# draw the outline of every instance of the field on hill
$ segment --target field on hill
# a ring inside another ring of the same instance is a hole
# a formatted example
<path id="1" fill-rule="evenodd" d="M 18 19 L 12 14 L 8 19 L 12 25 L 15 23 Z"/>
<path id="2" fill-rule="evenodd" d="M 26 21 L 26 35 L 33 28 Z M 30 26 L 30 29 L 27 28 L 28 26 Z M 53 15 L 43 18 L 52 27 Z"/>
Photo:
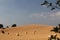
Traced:
<path id="1" fill-rule="evenodd" d="M 57 34 L 55 33 L 50 31 L 53 27 L 54 26 L 42 25 L 38 25 L 35 24 L 31 25 L 19 26 L 12 28 L 0 29 L 0 36 L 0 40 L 48 40 L 48 36 L 52 34 Z M 1 31 L 4 30 L 5 31 L 4 35 Z M 58 36 L 60 36 L 59 32 L 58 34 L 57 32 Z"/>

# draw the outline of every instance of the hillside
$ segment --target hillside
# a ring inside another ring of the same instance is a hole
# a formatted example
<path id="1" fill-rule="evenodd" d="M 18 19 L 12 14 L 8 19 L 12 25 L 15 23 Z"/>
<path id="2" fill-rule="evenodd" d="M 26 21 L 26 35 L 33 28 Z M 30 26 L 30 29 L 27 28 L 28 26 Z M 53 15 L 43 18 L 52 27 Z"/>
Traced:
<path id="1" fill-rule="evenodd" d="M 48 35 L 55 34 L 55 33 L 50 31 L 51 30 L 53 26 L 44 25 L 40 25 L 34 24 L 33 25 L 29 25 L 19 26 L 12 28 L 0 29 L 0 36 L 0 40 L 48 40 Z M 4 35 L 1 31 L 4 30 L 5 32 L 5 33 Z M 60 36 L 60 34 L 56 33 L 59 35 L 57 36 Z"/>

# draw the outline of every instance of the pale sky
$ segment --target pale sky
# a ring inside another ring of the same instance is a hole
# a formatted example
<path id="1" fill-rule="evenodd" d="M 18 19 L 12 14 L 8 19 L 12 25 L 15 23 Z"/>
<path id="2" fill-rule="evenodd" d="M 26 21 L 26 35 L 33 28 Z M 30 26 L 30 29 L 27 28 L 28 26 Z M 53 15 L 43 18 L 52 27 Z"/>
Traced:
<path id="1" fill-rule="evenodd" d="M 0 23 L 4 25 L 4 26 L 8 26 L 6 25 L 11 26 L 13 24 L 21 25 L 32 24 L 41 24 L 52 25 L 56 25 L 60 23 L 60 13 L 59 9 L 57 9 L 53 11 L 52 11 L 48 8 L 42 6 L 39 4 L 43 3 L 43 0 L 0 0 Z M 53 0 L 53 2 L 54 2 L 54 1 Z"/>

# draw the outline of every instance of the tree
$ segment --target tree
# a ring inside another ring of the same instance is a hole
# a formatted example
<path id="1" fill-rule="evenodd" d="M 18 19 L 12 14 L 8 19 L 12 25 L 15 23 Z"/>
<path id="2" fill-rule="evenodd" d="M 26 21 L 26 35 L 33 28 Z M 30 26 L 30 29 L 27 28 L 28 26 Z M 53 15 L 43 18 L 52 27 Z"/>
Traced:
<path id="1" fill-rule="evenodd" d="M 48 2 L 48 0 L 46 0 L 40 5 L 43 5 L 47 7 L 47 8 L 51 8 L 51 10 L 53 10 L 57 8 L 58 9 L 60 9 L 60 0 L 55 0 L 56 2 L 51 3 L 53 2 Z"/>
<path id="2" fill-rule="evenodd" d="M 12 27 L 16 27 L 16 24 L 13 24 Z"/>
<path id="3" fill-rule="evenodd" d="M 3 24 L 0 24 L 0 28 L 3 28 Z"/>

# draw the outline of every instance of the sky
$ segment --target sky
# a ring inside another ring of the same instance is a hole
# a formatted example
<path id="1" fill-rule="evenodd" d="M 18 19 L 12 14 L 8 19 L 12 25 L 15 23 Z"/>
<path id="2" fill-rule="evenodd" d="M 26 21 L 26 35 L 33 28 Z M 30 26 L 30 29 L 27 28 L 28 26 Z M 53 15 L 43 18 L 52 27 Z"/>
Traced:
<path id="1" fill-rule="evenodd" d="M 42 6 L 39 4 L 43 3 L 44 0 L 0 0 L 0 24 L 3 24 L 5 26 L 11 26 L 13 24 L 21 25 L 34 24 L 40 24 L 53 25 L 58 25 L 60 22 L 60 10 L 58 9 L 52 11 L 48 8 Z M 54 2 L 53 0 L 52 2 Z"/>

